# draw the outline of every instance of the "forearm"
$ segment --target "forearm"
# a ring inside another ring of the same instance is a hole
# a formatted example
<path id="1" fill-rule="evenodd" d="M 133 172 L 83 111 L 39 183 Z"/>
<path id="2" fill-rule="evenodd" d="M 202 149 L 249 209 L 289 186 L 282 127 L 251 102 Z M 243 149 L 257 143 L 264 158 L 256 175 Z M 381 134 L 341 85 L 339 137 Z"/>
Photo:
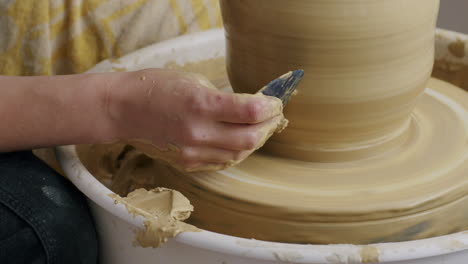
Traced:
<path id="1" fill-rule="evenodd" d="M 106 108 L 105 89 L 109 89 L 112 84 L 112 78 L 103 78 L 97 75 L 69 75 L 71 76 L 37 77 L 12 77 L 0 76 L 0 152 L 70 144 L 95 143 L 111 140 L 113 136 L 110 122 L 107 117 Z"/>

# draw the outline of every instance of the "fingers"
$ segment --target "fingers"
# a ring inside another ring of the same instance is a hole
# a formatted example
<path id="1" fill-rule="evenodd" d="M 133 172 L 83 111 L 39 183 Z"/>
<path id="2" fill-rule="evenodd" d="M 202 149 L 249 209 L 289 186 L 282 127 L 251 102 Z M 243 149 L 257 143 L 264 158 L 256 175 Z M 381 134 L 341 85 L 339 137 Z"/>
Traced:
<path id="1" fill-rule="evenodd" d="M 277 129 L 282 122 L 284 118 L 282 114 L 261 123 L 257 124 L 249 125 L 242 125 L 226 123 L 223 124 L 224 129 L 222 129 L 223 132 L 219 133 L 219 137 L 216 142 L 212 142 L 216 145 L 223 145 L 226 149 L 243 150 L 256 150 L 262 147 L 265 143 Z"/>
<path id="2" fill-rule="evenodd" d="M 241 124 L 255 124 L 263 122 L 272 118 L 282 113 L 283 108 L 281 100 L 273 97 L 261 95 L 240 94 L 226 93 L 218 91 L 214 91 L 207 95 L 207 108 L 214 120 L 223 122 Z"/>
<path id="3" fill-rule="evenodd" d="M 145 145 L 139 144 L 139 150 L 152 157 L 164 160 L 186 171 L 213 170 L 219 170 L 235 164 L 244 159 L 254 151 L 262 146 L 278 127 L 284 119 L 282 112 L 283 108 L 281 100 L 259 94 L 254 95 L 226 93 L 216 90 L 210 82 L 200 76 L 170 72 L 164 72 L 159 79 L 155 78 L 150 84 L 161 88 L 154 91 L 150 89 L 146 93 L 144 99 L 147 104 L 135 104 L 135 111 L 131 112 L 127 107 L 124 113 L 129 113 L 128 122 L 135 122 L 136 131 L 125 139 L 136 139 L 143 138 L 148 139 L 149 143 Z"/>
<path id="4" fill-rule="evenodd" d="M 240 151 L 247 150 L 255 150 L 261 147 L 265 142 L 276 130 L 282 123 L 284 119 L 283 115 L 281 114 L 261 123 L 255 124 L 237 124 L 218 122 L 209 127 L 200 128 L 199 133 L 195 130 L 188 145 L 217 147 L 223 149 Z"/>
<path id="5" fill-rule="evenodd" d="M 245 159 L 256 150 L 264 145 L 268 138 L 282 125 L 284 119 L 281 115 L 259 124 L 247 125 L 224 123 L 218 123 L 218 126 L 209 133 L 199 139 L 201 140 L 192 142 L 192 146 L 181 149 L 178 165 L 179 169 L 190 172 L 197 171 L 210 171 L 221 170 L 237 164 Z"/>
<path id="6" fill-rule="evenodd" d="M 225 164 L 230 162 L 234 162 L 245 159 L 250 153 L 247 151 L 236 151 L 218 148 L 212 147 L 207 147 L 202 146 L 198 147 L 188 147 L 183 150 L 181 154 L 181 158 L 183 162 L 194 163 L 192 162 L 214 163 L 218 163 Z"/>
<path id="7" fill-rule="evenodd" d="M 201 109 L 208 112 L 215 121 L 243 124 L 254 124 L 263 122 L 283 112 L 283 106 L 280 99 L 260 94 L 253 95 L 249 94 L 237 94 L 224 92 L 217 90 L 209 80 L 203 76 L 195 74 L 189 74 L 190 78 L 192 78 L 192 83 L 197 85 L 198 88 L 210 88 L 204 91 L 206 94 L 197 100 L 195 100 L 195 107 L 198 111 Z"/>
<path id="8" fill-rule="evenodd" d="M 214 171 L 218 171 L 226 169 L 229 166 L 225 164 L 209 163 L 199 163 L 192 167 L 184 169 L 184 171 L 189 172 L 201 172 Z"/>

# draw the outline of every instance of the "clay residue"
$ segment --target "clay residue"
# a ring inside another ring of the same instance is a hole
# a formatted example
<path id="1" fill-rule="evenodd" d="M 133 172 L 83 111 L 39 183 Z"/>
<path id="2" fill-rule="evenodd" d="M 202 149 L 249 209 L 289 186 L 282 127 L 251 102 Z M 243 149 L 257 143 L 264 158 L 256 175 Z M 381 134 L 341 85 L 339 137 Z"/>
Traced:
<path id="1" fill-rule="evenodd" d="M 467 249 L 468 247 L 468 245 L 462 242 L 463 241 L 455 240 L 451 240 L 449 241 L 444 241 L 444 242 L 441 246 L 442 248 L 447 249 L 451 251 L 457 251 L 463 249 Z"/>
<path id="2" fill-rule="evenodd" d="M 326 259 L 329 263 L 334 264 L 354 263 L 360 263 L 361 261 L 358 256 L 352 255 L 351 256 L 344 254 L 346 255 L 341 255 L 337 253 L 334 253 L 327 257 L 326 258 Z"/>
<path id="3" fill-rule="evenodd" d="M 452 55 L 458 58 L 462 58 L 465 57 L 466 53 L 465 48 L 465 42 L 461 40 L 456 40 L 458 41 L 452 42 L 453 43 L 449 44 L 448 49 Z"/>
<path id="4" fill-rule="evenodd" d="M 112 67 L 112 71 L 117 72 L 125 72 L 128 70 L 124 67 L 120 67 L 114 66 Z"/>
<path id="5" fill-rule="evenodd" d="M 379 249 L 373 246 L 366 246 L 362 247 L 360 255 L 361 255 L 361 262 L 364 263 L 378 263 L 379 261 Z"/>
<path id="6" fill-rule="evenodd" d="M 218 172 L 183 174 L 161 180 L 165 182 L 167 187 L 178 190 L 186 194 L 196 208 L 190 220 L 200 228 L 234 236 L 261 240 L 294 243 L 310 243 L 331 244 L 338 243 L 367 244 L 404 241 L 427 238 L 465 230 L 467 226 L 466 212 L 468 197 L 464 198 L 468 189 L 466 173 L 467 164 L 466 145 L 459 143 L 467 140 L 464 116 L 465 108 L 455 111 L 450 107 L 456 102 L 465 103 L 468 98 L 464 92 L 444 82 L 430 79 L 428 92 L 422 96 L 413 116 L 415 121 L 411 123 L 410 134 L 403 147 L 373 158 L 344 163 L 322 164 L 276 157 L 264 151 L 257 152 L 237 166 Z"/>
<path id="7" fill-rule="evenodd" d="M 132 140 L 129 140 L 127 143 L 135 148 L 142 153 L 154 159 L 162 160 L 174 167 L 179 167 L 174 161 L 180 156 L 180 148 L 175 145 L 171 143 L 167 143 L 163 148 L 159 147 L 147 140 L 143 139 L 136 139 Z M 181 170 L 183 168 L 178 168 Z"/>
<path id="8" fill-rule="evenodd" d="M 129 193 L 141 188 L 148 189 L 152 189 L 156 187 L 164 187 L 158 179 L 161 178 L 172 177 L 177 174 L 176 170 L 163 161 L 159 161 L 151 158 L 136 149 L 132 146 L 124 144 L 110 144 L 106 145 L 85 145 L 77 146 L 77 152 L 82 162 L 93 176 L 114 192 L 123 197 L 127 196 Z"/>
<path id="9" fill-rule="evenodd" d="M 242 237 L 294 243 L 348 243 L 363 244 L 426 238 L 466 229 L 466 198 L 423 215 L 416 213 L 448 203 L 456 198 L 452 196 L 421 204 L 418 199 L 406 203 L 408 196 L 416 197 L 427 190 L 427 185 L 440 189 L 452 189 L 450 182 L 457 182 L 460 190 L 467 178 L 462 169 L 445 177 L 444 181 L 431 180 L 429 185 L 424 183 L 424 177 L 412 174 L 410 170 L 419 171 L 436 171 L 437 164 L 448 164 L 451 153 L 461 153 L 466 137 L 465 129 L 448 117 L 454 118 L 447 109 L 425 94 L 417 108 L 418 127 L 424 131 L 430 128 L 433 133 L 415 133 L 409 142 L 410 148 L 393 153 L 391 158 L 382 157 L 355 163 L 336 164 L 315 164 L 305 165 L 300 162 L 277 158 L 258 152 L 236 167 L 217 173 L 206 173 L 190 174 L 182 173 L 162 162 L 151 159 L 133 147 L 124 144 L 87 146 L 78 147 L 80 158 L 93 175 L 123 197 L 139 188 L 151 189 L 159 186 L 176 190 L 186 195 L 195 208 L 188 222 L 206 230 Z M 440 92 L 447 91 L 454 93 L 453 98 L 465 98 L 466 94 L 460 94 L 444 83 L 431 80 L 428 86 Z M 404 219 L 404 222 L 368 222 L 377 219 Z M 427 220 L 432 224 L 423 229 L 413 227 Z M 430 142 L 430 149 L 422 148 L 416 142 Z M 452 136 L 439 140 L 430 140 L 445 135 L 448 130 Z M 402 188 L 402 193 L 387 188 Z M 461 226 L 446 226 L 447 221 Z M 284 229 L 279 223 L 288 223 Z M 402 215 L 415 217 L 395 218 Z M 434 198 L 435 189 L 429 193 Z M 388 203 L 383 200 L 389 197 Z"/>
<path id="10" fill-rule="evenodd" d="M 432 75 L 439 79 L 445 80 L 467 91 L 468 91 L 468 65 L 460 63 L 451 62 L 447 60 L 442 59 L 436 60 L 433 71 Z"/>
<path id="11" fill-rule="evenodd" d="M 119 64 L 120 63 L 120 59 L 118 58 L 112 57 L 114 58 L 109 58 L 109 62 L 113 63 L 114 64 Z"/>
<path id="12" fill-rule="evenodd" d="M 273 255 L 277 261 L 281 262 L 282 263 L 294 263 L 305 258 L 300 253 L 296 252 L 274 252 Z"/>
<path id="13" fill-rule="evenodd" d="M 116 193 L 110 196 L 117 202 L 125 205 L 129 213 L 135 216 L 139 215 L 145 218 L 144 223 L 145 229 L 137 231 L 136 242 L 143 247 L 158 247 L 169 239 L 182 232 L 193 231 L 200 231 L 195 227 L 183 222 L 188 219 L 193 209 L 188 199 L 179 192 L 165 188 L 154 188 L 162 185 L 157 176 L 163 176 L 164 173 L 169 173 L 164 177 L 171 177 L 174 170 L 162 162 L 151 159 L 131 146 L 123 144 L 111 144 L 107 145 L 87 145 L 77 146 L 78 155 L 89 171 L 101 182 Z"/>
<path id="14" fill-rule="evenodd" d="M 142 216 L 145 218 L 144 223 L 145 229 L 137 231 L 136 243 L 143 247 L 151 247 L 155 248 L 166 242 L 180 233 L 185 232 L 195 232 L 200 230 L 193 226 L 182 222 L 190 217 L 193 208 L 188 199 L 178 192 L 173 190 L 162 188 L 158 188 L 148 191 L 144 189 L 139 189 L 129 193 L 127 197 L 123 198 L 115 194 L 110 195 L 116 202 L 125 205 L 128 212 L 134 216 Z"/>

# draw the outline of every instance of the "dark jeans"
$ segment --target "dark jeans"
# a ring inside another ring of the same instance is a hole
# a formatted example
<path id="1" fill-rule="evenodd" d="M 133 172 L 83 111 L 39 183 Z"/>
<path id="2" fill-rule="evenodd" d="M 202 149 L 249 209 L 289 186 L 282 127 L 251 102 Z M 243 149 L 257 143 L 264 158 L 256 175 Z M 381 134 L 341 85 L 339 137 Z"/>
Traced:
<path id="1" fill-rule="evenodd" d="M 70 182 L 47 166 L 30 152 L 0 153 L 0 264 L 7 264 L 46 264 L 73 264 L 77 263 L 88 264 L 97 264 L 97 237 L 91 216 L 84 197 Z"/>

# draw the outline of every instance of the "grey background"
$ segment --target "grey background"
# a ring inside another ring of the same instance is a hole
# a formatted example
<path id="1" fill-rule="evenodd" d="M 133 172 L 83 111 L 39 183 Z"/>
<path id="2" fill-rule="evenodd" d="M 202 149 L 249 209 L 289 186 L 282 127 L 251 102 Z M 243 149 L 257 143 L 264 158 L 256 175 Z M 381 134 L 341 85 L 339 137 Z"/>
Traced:
<path id="1" fill-rule="evenodd" d="M 441 0 L 441 6 L 438 24 L 439 27 L 465 33 L 468 34 L 468 0 Z"/>

